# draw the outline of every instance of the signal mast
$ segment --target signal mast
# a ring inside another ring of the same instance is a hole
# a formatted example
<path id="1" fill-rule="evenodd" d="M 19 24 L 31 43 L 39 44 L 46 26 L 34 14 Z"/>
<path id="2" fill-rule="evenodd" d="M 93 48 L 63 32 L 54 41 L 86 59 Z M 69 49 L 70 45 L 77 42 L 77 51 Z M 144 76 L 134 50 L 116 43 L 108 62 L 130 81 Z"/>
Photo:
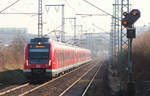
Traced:
<path id="1" fill-rule="evenodd" d="M 38 0 L 38 37 L 42 37 L 43 35 L 43 27 L 42 14 L 42 0 Z"/>

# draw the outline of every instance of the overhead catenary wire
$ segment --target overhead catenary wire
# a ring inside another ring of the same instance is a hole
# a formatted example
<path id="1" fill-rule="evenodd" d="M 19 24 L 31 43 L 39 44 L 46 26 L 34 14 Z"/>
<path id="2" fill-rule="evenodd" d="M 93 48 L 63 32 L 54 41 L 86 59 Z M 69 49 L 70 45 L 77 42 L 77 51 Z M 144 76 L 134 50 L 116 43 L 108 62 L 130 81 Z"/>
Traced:
<path id="1" fill-rule="evenodd" d="M 21 0 L 18 0 L 16 1 L 5 8 L 0 11 L 0 14 L 4 14 L 5 16 L 5 14 L 10 15 L 23 15 L 21 14 L 26 15 L 38 15 L 38 13 L 31 13 L 27 12 L 29 13 L 20 12 L 8 13 L 4 13 L 5 9 L 6 10 L 17 3 L 18 2 Z"/>
<path id="2" fill-rule="evenodd" d="M 6 10 L 20 1 L 21 0 L 18 0 L 14 2 L 5 8 L 0 11 L 0 13 L 1 13 Z"/>
<path id="3" fill-rule="evenodd" d="M 19 13 L 15 12 L 17 13 L 0 13 L 1 14 L 9 14 L 14 15 L 12 14 L 16 15 L 14 14 L 20 15 L 24 14 L 27 15 L 25 14 L 34 15 L 38 15 L 38 13 Z"/>
<path id="4" fill-rule="evenodd" d="M 58 26 L 54 29 L 46 34 L 44 35 L 50 34 L 56 30 L 60 28 L 66 24 L 65 22 L 62 26 L 62 24 Z"/>
<path id="5" fill-rule="evenodd" d="M 64 0 L 69 7 L 76 13 L 74 14 L 78 14 L 77 10 L 68 3 L 67 0 Z M 85 24 L 85 20 L 84 22 L 82 15 L 81 18 L 83 19 L 81 19 Z"/>
<path id="6" fill-rule="evenodd" d="M 51 31 L 44 35 L 45 36 L 49 34 L 50 34 L 56 30 L 60 28 L 64 25 L 66 25 L 64 24 L 62 25 L 60 25 Z"/>
<path id="7" fill-rule="evenodd" d="M 112 17 L 120 20 L 121 19 L 117 18 L 113 15 L 102 9 L 93 4 L 86 0 L 82 0 L 85 2 L 99 10 Z"/>
<path id="8" fill-rule="evenodd" d="M 19 12 L 19 10 L 13 9 L 14 10 L 17 12 L 10 12 L 12 13 L 8 12 L 3 12 L 8 9 L 8 7 L 4 8 L 3 10 L 2 12 L 2 9 L 0 14 L 3 15 L 27 15 L 25 16 L 33 15 L 29 17 L 33 18 L 35 21 L 36 19 L 32 17 L 39 14 L 36 12 L 32 13 L 28 12 Z M 15 2 L 15 5 L 17 2 L 19 1 Z M 10 9 L 11 6 L 9 6 Z M 12 4 L 11 3 L 11 5 L 12 5 Z M 4 9 L 5 9 L 5 10 L 4 11 Z"/>
<path id="9" fill-rule="evenodd" d="M 92 26 L 93 26 L 102 31 L 106 33 L 110 33 L 101 28 L 97 26 L 93 23 Z"/>
<path id="10" fill-rule="evenodd" d="M 117 18 L 113 15 L 106 11 L 100 8 L 86 0 L 82 0 L 85 2 L 89 4 L 99 10 L 105 13 L 105 14 L 117 19 L 121 21 L 121 19 Z M 76 9 L 72 7 L 67 1 L 68 0 L 64 0 L 71 9 L 77 14 L 78 14 L 76 10 L 74 10 Z M 80 20 L 83 20 L 83 17 L 81 16 L 82 19 Z"/>
<path id="11" fill-rule="evenodd" d="M 77 13 L 76 9 L 71 6 L 67 1 L 68 0 L 64 0 L 69 7 L 77 14 Z"/>
<path id="12" fill-rule="evenodd" d="M 1 13 L 3 12 L 17 3 L 21 0 L 17 0 L 5 8 L 0 11 L 1 14 L 37 14 L 37 13 Z M 112 17 L 117 18 L 116 17 L 105 11 L 106 11 L 94 5 L 95 5 L 87 1 L 87 0 L 83 0 L 85 2 L 102 11 L 102 12 L 104 12 L 105 14 L 112 16 Z M 77 11 L 75 10 L 76 9 L 71 6 L 67 1 L 67 0 L 64 0 L 67 4 L 74 12 L 77 13 Z M 63 26 L 63 25 L 61 25 L 56 28 L 57 29 Z M 64 24 L 65 25 L 65 24 Z"/>

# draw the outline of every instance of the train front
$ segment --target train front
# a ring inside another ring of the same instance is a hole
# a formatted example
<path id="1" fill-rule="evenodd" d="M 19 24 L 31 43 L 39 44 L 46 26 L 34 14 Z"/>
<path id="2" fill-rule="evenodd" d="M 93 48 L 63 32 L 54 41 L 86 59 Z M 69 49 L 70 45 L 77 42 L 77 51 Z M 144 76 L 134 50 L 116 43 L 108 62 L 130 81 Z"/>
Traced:
<path id="1" fill-rule="evenodd" d="M 50 47 L 50 43 L 48 38 L 33 38 L 35 39 L 31 39 L 29 43 L 27 45 L 25 49 L 25 55 L 24 70 L 25 76 L 30 80 L 39 80 L 47 78 L 51 78 L 51 61 L 50 54 L 51 56 Z"/>

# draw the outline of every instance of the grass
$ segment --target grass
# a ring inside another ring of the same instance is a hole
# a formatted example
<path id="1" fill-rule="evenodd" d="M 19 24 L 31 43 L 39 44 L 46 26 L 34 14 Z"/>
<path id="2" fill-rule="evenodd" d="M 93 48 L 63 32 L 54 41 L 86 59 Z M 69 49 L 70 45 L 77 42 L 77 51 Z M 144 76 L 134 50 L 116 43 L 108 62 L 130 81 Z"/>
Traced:
<path id="1" fill-rule="evenodd" d="M 5 64 L 5 70 L 12 70 L 19 69 L 23 70 L 23 64 L 18 64 L 18 66 L 15 64 Z"/>
<path id="2" fill-rule="evenodd" d="M 0 49 L 0 85 L 6 85 L 10 86 L 8 85 L 19 84 L 23 83 L 27 80 L 26 79 L 24 76 L 22 69 L 23 69 L 24 55 L 24 48 L 26 40 L 21 37 L 16 37 L 18 38 L 15 38 L 11 44 L 7 47 L 2 46 Z"/>
<path id="3" fill-rule="evenodd" d="M 136 79 L 139 80 L 150 80 L 150 76 L 149 78 L 150 74 L 150 37 L 149 39 L 150 35 L 150 31 L 148 32 L 147 32 L 141 36 L 134 40 L 133 45 L 133 54 L 134 66 L 134 70 L 135 74 L 134 74 Z"/>
<path id="4" fill-rule="evenodd" d="M 23 69 L 24 57 L 24 49 L 26 41 L 22 38 L 18 38 L 20 37 L 16 38 L 15 38 L 11 44 L 7 47 L 4 47 L 4 46 L 0 48 L 0 72 L 8 70 Z"/>

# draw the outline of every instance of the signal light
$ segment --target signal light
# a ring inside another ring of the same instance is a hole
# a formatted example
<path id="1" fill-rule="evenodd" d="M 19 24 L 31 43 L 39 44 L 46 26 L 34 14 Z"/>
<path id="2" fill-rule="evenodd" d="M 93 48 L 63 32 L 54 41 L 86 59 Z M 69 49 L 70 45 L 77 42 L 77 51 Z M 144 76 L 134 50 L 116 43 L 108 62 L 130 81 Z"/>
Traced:
<path id="1" fill-rule="evenodd" d="M 129 23 L 128 19 L 124 18 L 126 19 L 121 20 L 123 21 L 121 22 L 124 27 L 128 27 L 130 22 Z"/>
<path id="2" fill-rule="evenodd" d="M 132 15 L 136 16 L 138 14 L 135 12 L 133 12 Z"/>
<path id="3" fill-rule="evenodd" d="M 122 19 L 122 25 L 125 27 L 130 27 L 131 26 L 139 19 L 140 15 L 140 11 L 138 9 L 134 9 L 129 13 L 124 12 L 123 15 L 126 17 Z"/>
<path id="4" fill-rule="evenodd" d="M 124 21 L 123 24 L 126 25 L 127 23 L 127 21 Z"/>

